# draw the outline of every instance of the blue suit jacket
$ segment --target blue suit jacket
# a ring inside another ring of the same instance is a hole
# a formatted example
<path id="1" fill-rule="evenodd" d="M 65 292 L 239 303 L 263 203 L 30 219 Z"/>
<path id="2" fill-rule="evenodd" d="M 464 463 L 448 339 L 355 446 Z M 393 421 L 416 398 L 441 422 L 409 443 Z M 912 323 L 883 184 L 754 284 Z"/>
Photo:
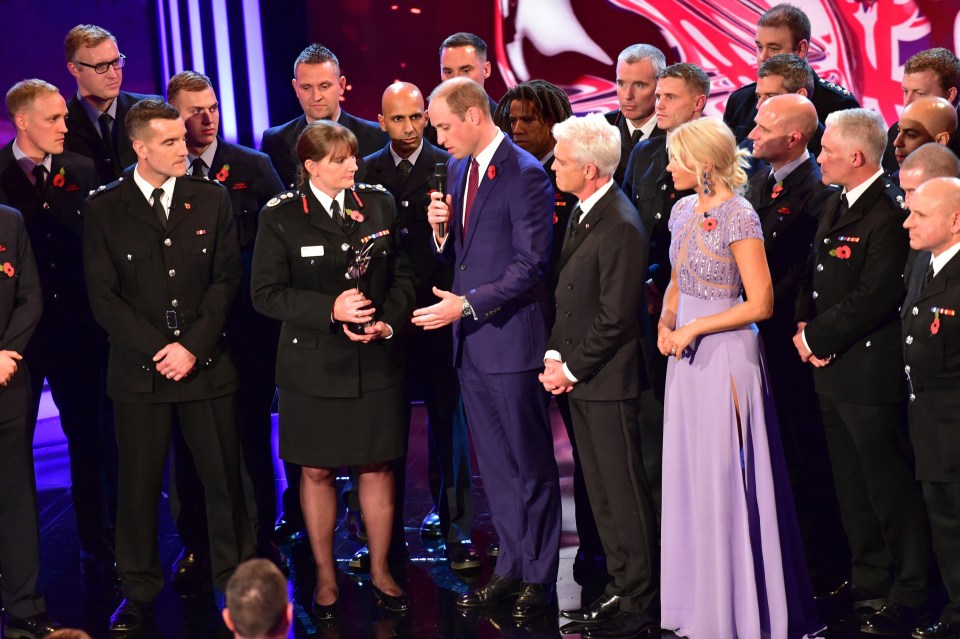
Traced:
<path id="1" fill-rule="evenodd" d="M 554 207 L 554 189 L 540 162 L 505 137 L 495 153 L 486 173 L 482 176 L 469 218 L 464 242 L 461 222 L 470 158 L 448 160 L 449 189 L 452 196 L 451 223 L 443 254 L 455 262 L 453 292 L 466 296 L 478 318 L 464 317 L 454 328 L 455 361 L 459 365 L 462 347 L 468 347 L 470 360 L 479 370 L 490 373 L 520 372 L 542 367 L 548 333 L 547 316 L 547 290 L 544 276 L 550 253 Z"/>

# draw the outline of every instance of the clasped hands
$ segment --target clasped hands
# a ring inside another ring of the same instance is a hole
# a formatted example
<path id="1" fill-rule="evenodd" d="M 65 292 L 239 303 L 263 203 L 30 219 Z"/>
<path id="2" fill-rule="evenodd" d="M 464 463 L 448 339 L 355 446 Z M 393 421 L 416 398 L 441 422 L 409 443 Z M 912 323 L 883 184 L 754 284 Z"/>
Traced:
<path id="1" fill-rule="evenodd" d="M 566 375 L 563 368 L 563 362 L 553 359 L 544 359 L 544 371 L 538 375 L 538 379 L 543 385 L 545 390 L 555 395 L 561 395 L 572 391 L 575 384 Z"/>
<path id="2" fill-rule="evenodd" d="M 682 357 L 684 352 L 697 336 L 697 334 L 691 322 L 678 329 L 673 329 L 666 325 L 661 324 L 658 328 L 657 343 L 657 347 L 663 356 L 674 357 L 679 361 Z"/>
<path id="3" fill-rule="evenodd" d="M 17 361 L 22 360 L 22 356 L 17 352 L 9 350 L 2 350 L 0 353 L 0 386 L 6 386 L 15 374 L 18 368 Z"/>
<path id="4" fill-rule="evenodd" d="M 811 364 L 815 367 L 824 367 L 831 363 L 832 359 L 831 356 L 823 359 L 818 358 L 808 349 L 804 343 L 802 335 L 807 322 L 797 322 L 798 329 L 793 338 L 793 342 L 797 350 L 802 361 Z"/>
<path id="5" fill-rule="evenodd" d="M 363 343 L 368 343 L 378 339 L 389 337 L 393 333 L 388 325 L 381 321 L 377 321 L 365 328 L 363 334 L 354 333 L 349 329 L 349 324 L 364 324 L 372 319 L 376 311 L 371 302 L 363 293 L 356 289 L 347 289 L 340 294 L 334 302 L 332 314 L 333 320 L 342 323 L 344 333 L 350 340 Z"/>
<path id="6" fill-rule="evenodd" d="M 196 357 L 179 342 L 174 342 L 169 344 L 156 353 L 152 359 L 156 364 L 156 369 L 160 374 L 173 381 L 179 381 L 189 375 L 196 365 Z"/>

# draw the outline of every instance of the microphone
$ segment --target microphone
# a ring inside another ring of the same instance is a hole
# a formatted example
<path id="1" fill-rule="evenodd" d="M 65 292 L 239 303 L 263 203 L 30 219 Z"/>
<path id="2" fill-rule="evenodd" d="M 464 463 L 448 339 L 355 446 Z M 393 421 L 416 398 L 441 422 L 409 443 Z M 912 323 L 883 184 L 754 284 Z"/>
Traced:
<path id="1" fill-rule="evenodd" d="M 434 176 L 436 183 L 437 189 L 442 195 L 445 198 L 447 194 L 446 191 L 446 187 L 447 167 L 445 162 L 437 162 L 435 165 Z M 445 235 L 445 223 L 440 223 L 438 227 L 439 235 L 442 239 Z"/>

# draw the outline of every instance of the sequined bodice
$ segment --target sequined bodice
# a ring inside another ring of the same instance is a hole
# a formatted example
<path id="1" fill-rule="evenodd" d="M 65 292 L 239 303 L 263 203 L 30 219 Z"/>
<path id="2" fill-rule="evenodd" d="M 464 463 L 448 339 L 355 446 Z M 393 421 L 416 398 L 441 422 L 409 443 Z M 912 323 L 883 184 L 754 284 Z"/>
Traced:
<path id="1" fill-rule="evenodd" d="M 738 297 L 742 290 L 741 277 L 729 245 L 739 240 L 751 238 L 763 239 L 762 230 L 758 216 L 748 201 L 740 196 L 735 196 L 709 211 L 705 215 L 694 210 L 698 196 L 692 195 L 682 199 L 675 205 L 668 225 L 672 235 L 670 250 L 670 261 L 676 273 L 678 286 L 681 293 L 701 299 L 726 299 Z"/>

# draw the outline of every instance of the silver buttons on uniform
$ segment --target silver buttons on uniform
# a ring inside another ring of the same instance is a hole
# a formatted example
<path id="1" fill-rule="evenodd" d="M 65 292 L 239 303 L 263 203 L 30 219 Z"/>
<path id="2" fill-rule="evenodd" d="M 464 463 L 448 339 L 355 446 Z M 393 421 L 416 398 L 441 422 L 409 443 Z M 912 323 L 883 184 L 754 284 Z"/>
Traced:
<path id="1" fill-rule="evenodd" d="M 816 269 L 818 272 L 822 272 L 824 270 L 824 266 L 822 264 L 818 264 L 816 268 Z"/>
<path id="2" fill-rule="evenodd" d="M 910 374 L 911 368 L 909 365 L 905 365 L 904 370 L 904 372 L 908 375 Z"/>
<path id="3" fill-rule="evenodd" d="M 342 245 L 341 243 L 341 250 L 343 251 L 347 251 L 350 247 L 351 246 L 347 243 L 343 243 Z"/>
<path id="4" fill-rule="evenodd" d="M 179 303 L 177 299 L 173 299 L 171 302 L 172 307 L 174 307 L 174 308 L 178 307 Z"/>
<path id="5" fill-rule="evenodd" d="M 165 246 L 169 247 L 172 245 L 172 241 L 170 238 L 166 238 L 163 243 L 164 243 Z"/>
<path id="6" fill-rule="evenodd" d="M 907 345 L 911 345 L 913 342 L 913 337 L 909 335 L 908 335 L 905 340 L 905 342 Z"/>
<path id="7" fill-rule="evenodd" d="M 912 315 L 917 316 L 919 312 L 918 307 L 914 306 L 911 311 L 912 313 Z"/>
<path id="8" fill-rule="evenodd" d="M 830 238 L 824 238 L 823 242 L 825 245 L 829 245 L 831 241 Z"/>
<path id="9" fill-rule="evenodd" d="M 817 300 L 818 294 L 815 290 L 812 294 L 812 298 Z"/>
<path id="10" fill-rule="evenodd" d="M 175 277 L 176 273 L 175 269 L 170 269 L 168 272 L 169 277 Z"/>

